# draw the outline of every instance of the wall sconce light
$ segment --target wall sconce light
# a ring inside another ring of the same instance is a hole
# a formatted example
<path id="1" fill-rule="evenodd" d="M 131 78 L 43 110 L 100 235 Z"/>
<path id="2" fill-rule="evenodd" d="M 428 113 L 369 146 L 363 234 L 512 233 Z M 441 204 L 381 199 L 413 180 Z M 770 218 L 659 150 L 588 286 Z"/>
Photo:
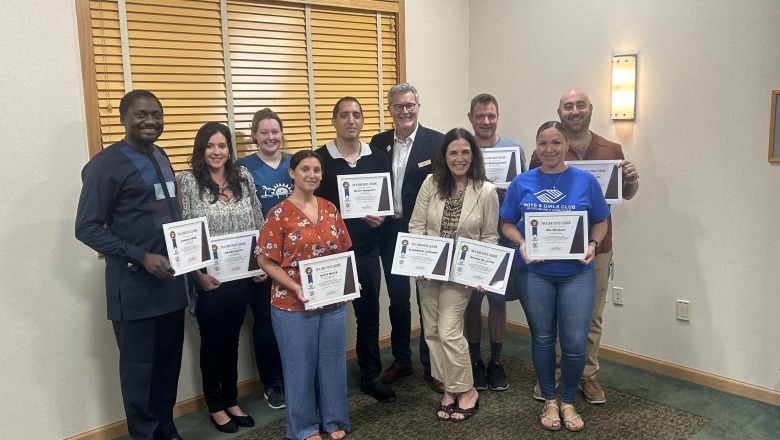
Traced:
<path id="1" fill-rule="evenodd" d="M 614 120 L 635 120 L 636 86 L 636 67 L 637 55 L 630 55 L 614 56 L 612 59 L 612 95 L 611 118 Z"/>

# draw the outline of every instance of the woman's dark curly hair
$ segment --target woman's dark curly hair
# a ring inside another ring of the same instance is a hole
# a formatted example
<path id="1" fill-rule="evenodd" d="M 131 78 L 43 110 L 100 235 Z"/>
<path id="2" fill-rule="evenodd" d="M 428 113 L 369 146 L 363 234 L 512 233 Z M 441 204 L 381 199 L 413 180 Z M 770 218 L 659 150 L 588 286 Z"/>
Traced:
<path id="1" fill-rule="evenodd" d="M 475 189 L 482 186 L 482 183 L 487 180 L 483 158 L 481 150 L 477 145 L 473 135 L 468 131 L 462 128 L 455 128 L 446 133 L 443 137 L 435 157 L 432 169 L 433 178 L 437 188 L 437 193 L 442 200 L 448 198 L 456 185 L 455 180 L 447 165 L 446 154 L 448 146 L 454 141 L 458 139 L 464 139 L 469 143 L 472 155 L 471 163 L 466 175 Z"/>
<path id="2" fill-rule="evenodd" d="M 225 138 L 228 144 L 229 154 L 225 164 L 226 175 L 227 179 L 227 185 L 232 191 L 235 198 L 239 200 L 244 196 L 242 184 L 248 184 L 248 180 L 240 174 L 240 168 L 236 163 L 232 149 L 232 139 L 230 130 L 226 125 L 216 122 L 208 122 L 201 127 L 198 131 L 195 138 L 193 152 L 188 162 L 191 167 L 193 175 L 198 183 L 199 193 L 200 198 L 203 199 L 207 187 L 213 196 L 211 203 L 216 203 L 219 196 L 219 188 L 216 182 L 212 178 L 209 170 L 205 163 L 205 152 L 210 138 L 217 133 L 221 133 Z"/>

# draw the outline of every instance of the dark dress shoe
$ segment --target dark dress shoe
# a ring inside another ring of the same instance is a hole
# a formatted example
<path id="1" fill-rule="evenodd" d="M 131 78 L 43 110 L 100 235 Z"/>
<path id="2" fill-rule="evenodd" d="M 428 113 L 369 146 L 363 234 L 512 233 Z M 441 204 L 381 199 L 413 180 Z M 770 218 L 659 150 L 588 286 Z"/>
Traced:
<path id="1" fill-rule="evenodd" d="M 367 383 L 361 383 L 360 390 L 366 394 L 374 398 L 378 401 L 384 403 L 389 403 L 396 400 L 396 395 L 394 391 L 379 378 L 376 378 Z"/>
<path id="2" fill-rule="evenodd" d="M 236 433 L 239 429 L 238 425 L 231 419 L 226 423 L 222 425 L 218 424 L 214 417 L 210 415 L 210 420 L 215 427 L 220 431 L 224 433 Z"/>
<path id="3" fill-rule="evenodd" d="M 232 421 L 239 427 L 254 427 L 255 423 L 254 419 L 249 415 L 240 416 L 232 414 L 230 411 L 227 410 L 225 411 Z"/>
<path id="4" fill-rule="evenodd" d="M 386 384 L 391 384 L 400 378 L 412 375 L 414 371 L 411 365 L 406 365 L 395 362 L 393 362 L 389 368 L 384 371 L 381 375 L 381 380 Z"/>
<path id="5" fill-rule="evenodd" d="M 445 388 L 444 383 L 433 377 L 430 383 L 430 386 L 432 390 L 440 394 L 444 394 Z"/>
<path id="6" fill-rule="evenodd" d="M 429 382 L 432 390 L 440 394 L 444 394 L 444 384 L 440 381 L 432 376 L 429 371 L 425 371 L 423 375 L 423 379 L 427 382 Z"/>

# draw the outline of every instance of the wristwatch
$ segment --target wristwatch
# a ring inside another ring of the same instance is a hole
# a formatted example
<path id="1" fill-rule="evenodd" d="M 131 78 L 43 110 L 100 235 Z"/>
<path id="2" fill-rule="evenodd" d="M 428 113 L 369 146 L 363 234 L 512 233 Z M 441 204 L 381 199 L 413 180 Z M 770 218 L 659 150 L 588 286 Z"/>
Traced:
<path id="1" fill-rule="evenodd" d="M 588 243 L 595 243 L 595 249 L 598 249 L 600 242 L 594 239 L 590 239 Z"/>

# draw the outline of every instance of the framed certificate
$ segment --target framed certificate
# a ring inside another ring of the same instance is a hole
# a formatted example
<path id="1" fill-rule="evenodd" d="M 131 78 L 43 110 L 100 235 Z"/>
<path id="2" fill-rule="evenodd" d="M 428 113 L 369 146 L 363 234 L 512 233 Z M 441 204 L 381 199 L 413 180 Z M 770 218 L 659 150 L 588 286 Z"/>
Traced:
<path id="1" fill-rule="evenodd" d="M 430 279 L 444 281 L 449 280 L 453 243 L 453 239 L 405 233 L 398 233 L 391 273 L 399 275 L 414 276 L 424 276 Z"/>
<path id="2" fill-rule="evenodd" d="M 513 147 L 489 147 L 481 148 L 487 178 L 497 186 L 506 188 L 517 175 L 522 171 L 520 159 L 520 145 Z"/>
<path id="3" fill-rule="evenodd" d="M 381 173 L 342 175 L 337 176 L 338 192 L 341 214 L 343 219 L 361 218 L 367 215 L 385 216 L 394 214 L 394 210 L 390 182 L 390 172 Z"/>
<path id="4" fill-rule="evenodd" d="M 473 287 L 479 285 L 485 288 L 485 290 L 501 294 L 505 294 L 514 256 L 514 249 L 505 247 L 495 244 L 491 244 L 460 237 L 455 247 L 455 258 L 450 276 L 451 281 Z"/>
<path id="5" fill-rule="evenodd" d="M 304 304 L 306 310 L 355 299 L 360 297 L 358 279 L 354 251 L 349 251 L 341 253 L 299 261 L 301 284 L 304 297 L 310 300 Z"/>
<path id="6" fill-rule="evenodd" d="M 622 203 L 623 175 L 622 171 L 617 165 L 621 162 L 618 160 L 611 160 L 589 161 L 565 161 L 565 164 L 587 171 L 594 175 L 599 183 L 607 203 L 612 204 L 618 204 Z"/>
<path id="7" fill-rule="evenodd" d="M 211 237 L 211 244 L 210 248 L 212 255 L 213 265 L 206 267 L 207 273 L 222 282 L 251 277 L 266 273 L 260 268 L 254 253 L 257 244 L 258 230 L 250 230 L 242 232 Z"/>
<path id="8" fill-rule="evenodd" d="M 177 276 L 212 264 L 211 242 L 208 230 L 208 223 L 205 216 L 193 219 L 163 224 L 162 226 L 170 263 Z"/>
<path id="9" fill-rule="evenodd" d="M 529 259 L 543 259 L 547 260 L 566 259 L 581 259 L 585 257 L 588 246 L 589 229 L 587 211 L 566 211 L 564 212 L 526 212 L 524 216 L 525 228 L 525 238 L 526 254 Z"/>

